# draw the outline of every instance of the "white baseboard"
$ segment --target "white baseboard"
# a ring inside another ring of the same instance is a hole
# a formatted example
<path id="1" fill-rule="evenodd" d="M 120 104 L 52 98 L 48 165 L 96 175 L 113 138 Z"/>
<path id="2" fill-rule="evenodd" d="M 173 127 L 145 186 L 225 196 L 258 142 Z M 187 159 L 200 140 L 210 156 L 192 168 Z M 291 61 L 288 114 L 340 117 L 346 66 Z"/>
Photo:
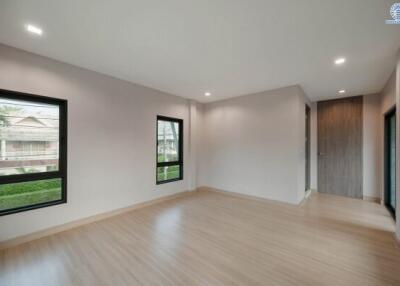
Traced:
<path id="1" fill-rule="evenodd" d="M 363 200 L 371 202 L 378 203 L 380 204 L 381 202 L 381 198 L 368 196 L 363 196 Z"/>
<path id="2" fill-rule="evenodd" d="M 398 249 L 400 250 L 400 238 L 398 238 L 395 232 L 394 237 L 395 243 Z"/>
<path id="3" fill-rule="evenodd" d="M 314 191 L 311 189 L 307 190 L 306 189 L 304 196 L 304 197 L 299 204 L 301 206 L 306 202 Z"/>
<path id="4" fill-rule="evenodd" d="M 250 195 L 234 192 L 218 189 L 215 188 L 202 186 L 203 187 L 199 187 L 198 186 L 197 191 L 203 192 L 201 191 L 209 191 L 218 193 L 244 199 L 248 199 L 263 202 L 275 203 L 285 205 L 290 205 L 294 206 L 299 205 L 294 203 L 286 202 L 270 199 L 260 197 L 256 196 Z"/>

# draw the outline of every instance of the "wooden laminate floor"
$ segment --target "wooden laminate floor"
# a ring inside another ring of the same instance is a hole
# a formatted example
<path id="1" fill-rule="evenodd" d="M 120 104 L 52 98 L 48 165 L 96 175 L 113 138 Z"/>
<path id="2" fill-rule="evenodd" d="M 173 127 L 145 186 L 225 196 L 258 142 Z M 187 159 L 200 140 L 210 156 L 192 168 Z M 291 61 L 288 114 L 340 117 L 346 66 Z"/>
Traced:
<path id="1" fill-rule="evenodd" d="M 400 285 L 400 252 L 393 237 L 394 223 L 384 207 L 374 203 L 314 193 L 305 203 L 297 207 L 279 203 L 250 200 L 213 192 L 195 192 L 194 194 L 161 203 L 51 236 L 0 252 L 0 285 L 9 286 L 18 285 L 41 286 L 52 285 L 195 285 L 333 285 L 337 286 Z"/>

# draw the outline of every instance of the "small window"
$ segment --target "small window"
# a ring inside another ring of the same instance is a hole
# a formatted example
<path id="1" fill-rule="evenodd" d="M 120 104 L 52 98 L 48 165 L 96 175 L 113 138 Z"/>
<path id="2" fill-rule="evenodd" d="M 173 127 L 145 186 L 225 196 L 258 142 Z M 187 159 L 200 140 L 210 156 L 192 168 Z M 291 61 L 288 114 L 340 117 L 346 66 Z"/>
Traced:
<path id="1" fill-rule="evenodd" d="M 183 120 L 161 116 L 157 116 L 157 165 L 156 178 L 157 184 L 160 184 L 184 179 L 183 178 Z"/>
<path id="2" fill-rule="evenodd" d="M 4 215 L 66 202 L 66 178 L 67 166 L 66 155 L 67 125 L 67 101 L 8 91 L 0 90 L 0 215 Z"/>

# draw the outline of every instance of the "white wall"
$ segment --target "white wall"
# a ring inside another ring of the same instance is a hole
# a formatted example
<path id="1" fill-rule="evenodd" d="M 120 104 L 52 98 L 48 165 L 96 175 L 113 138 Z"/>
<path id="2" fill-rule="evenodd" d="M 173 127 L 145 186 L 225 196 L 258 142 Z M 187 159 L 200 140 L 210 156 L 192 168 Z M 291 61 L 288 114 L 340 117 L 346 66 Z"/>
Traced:
<path id="1" fill-rule="evenodd" d="M 188 100 L 136 85 L 48 59 L 12 48 L 0 45 L 0 88 L 67 99 L 69 111 L 68 132 L 68 203 L 21 213 L 0 217 L 0 241 L 93 215 L 128 206 L 145 201 L 190 189 L 188 172 L 190 172 L 188 140 L 189 136 L 189 104 Z M 156 118 L 158 114 L 176 117 L 184 119 L 185 143 L 185 180 L 158 186 L 155 185 L 156 131 Z"/>
<path id="2" fill-rule="evenodd" d="M 212 103 L 205 106 L 203 117 L 203 154 L 200 160 L 199 173 L 199 185 L 265 198 L 292 203 L 299 203 L 304 195 L 304 173 L 305 103 L 304 92 L 297 86 L 284 88 Z"/>
<path id="3" fill-rule="evenodd" d="M 384 123 L 385 114 L 391 110 L 396 104 L 396 70 L 394 70 L 381 93 L 380 94 L 381 98 L 380 107 L 379 118 L 380 132 L 379 136 L 380 140 L 379 145 L 380 143 L 380 172 L 381 184 L 380 189 L 381 193 L 382 203 L 384 203 L 385 199 L 385 182 L 384 177 L 385 173 L 384 166 L 384 129 L 385 121 Z"/>
<path id="4" fill-rule="evenodd" d="M 189 151 L 189 170 L 188 174 L 189 186 L 189 190 L 195 190 L 197 187 L 198 175 L 198 159 L 201 155 L 201 147 L 200 143 L 202 126 L 202 116 L 203 104 L 190 99 L 189 108 L 189 115 L 190 121 L 189 128 L 190 128 L 188 145 Z"/>
<path id="5" fill-rule="evenodd" d="M 306 119 L 305 114 L 306 104 L 309 105 L 311 104 L 310 100 L 309 100 L 301 87 L 297 86 L 296 87 L 297 96 L 294 97 L 297 99 L 297 110 L 296 114 L 297 118 L 297 127 L 296 131 L 297 135 L 297 144 L 296 142 L 297 150 L 297 202 L 299 202 L 304 198 L 305 190 L 305 185 L 306 177 L 305 179 L 306 159 L 306 142 L 305 140 L 306 136 L 305 132 L 306 126 Z"/>
<path id="6" fill-rule="evenodd" d="M 383 117 L 381 113 L 381 94 L 374 94 L 372 95 L 367 95 L 363 97 L 363 193 L 364 197 L 381 198 L 382 196 L 382 188 L 383 150 L 382 137 L 383 139 Z"/>
<path id="7" fill-rule="evenodd" d="M 196 187 L 198 187 L 199 186 L 202 179 L 202 173 L 199 171 L 203 163 L 204 165 L 204 157 L 203 157 L 205 150 L 205 145 L 206 141 L 204 138 L 204 111 L 205 105 L 201 104 L 197 104 L 196 106 L 197 118 L 197 135 L 196 140 L 197 148 L 196 169 Z"/>
<path id="8" fill-rule="evenodd" d="M 382 129 L 381 134 L 382 142 L 381 140 L 382 148 L 382 157 L 384 150 L 383 144 L 384 124 L 384 117 L 385 113 L 389 111 L 392 107 L 396 106 L 397 125 L 396 132 L 396 145 L 400 147 L 400 113 L 398 107 L 400 103 L 400 52 L 397 58 L 396 67 L 381 93 L 381 123 Z M 397 215 L 400 214 L 400 184 L 397 182 L 397 195 L 396 193 L 397 202 L 396 211 Z M 397 170 L 396 181 L 400 183 L 400 155 L 397 153 Z M 396 234 L 398 239 L 400 240 L 400 219 L 396 219 Z M 382 190 L 384 190 L 384 182 L 383 178 L 384 170 L 382 167 Z M 382 194 L 382 198 L 384 198 L 384 194 Z M 383 163 L 383 156 L 382 161 Z"/>
<path id="9" fill-rule="evenodd" d="M 313 190 L 317 190 L 318 188 L 318 132 L 317 115 L 318 117 L 317 103 L 315 102 L 311 104 L 311 189 Z"/>
<path id="10" fill-rule="evenodd" d="M 383 115 L 396 105 L 396 70 L 393 71 L 393 72 L 381 93 L 381 114 Z"/>

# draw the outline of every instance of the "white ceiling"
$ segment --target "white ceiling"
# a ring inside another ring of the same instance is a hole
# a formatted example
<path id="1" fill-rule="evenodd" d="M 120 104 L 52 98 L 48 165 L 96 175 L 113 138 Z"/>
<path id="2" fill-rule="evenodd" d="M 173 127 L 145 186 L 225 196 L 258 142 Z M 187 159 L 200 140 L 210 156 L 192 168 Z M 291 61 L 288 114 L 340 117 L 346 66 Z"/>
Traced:
<path id="1" fill-rule="evenodd" d="M 386 25 L 385 20 L 390 19 L 389 8 L 396 1 L 376 0 L 171 0 L 34 0 L 0 0 L 0 42 L 35 53 L 177 95 L 205 102 L 257 92 L 295 84 L 300 84 L 312 100 L 318 100 L 336 97 L 338 89 L 347 89 L 347 96 L 374 93 L 380 91 L 394 68 L 395 55 L 400 46 L 400 25 Z M 24 29 L 25 23 L 31 23 L 43 28 L 45 34 L 41 37 L 30 36 Z M 348 60 L 347 65 L 340 67 L 334 66 L 333 61 L 337 56 L 345 56 Z M 211 97 L 204 98 L 205 91 L 213 92 Z"/>

